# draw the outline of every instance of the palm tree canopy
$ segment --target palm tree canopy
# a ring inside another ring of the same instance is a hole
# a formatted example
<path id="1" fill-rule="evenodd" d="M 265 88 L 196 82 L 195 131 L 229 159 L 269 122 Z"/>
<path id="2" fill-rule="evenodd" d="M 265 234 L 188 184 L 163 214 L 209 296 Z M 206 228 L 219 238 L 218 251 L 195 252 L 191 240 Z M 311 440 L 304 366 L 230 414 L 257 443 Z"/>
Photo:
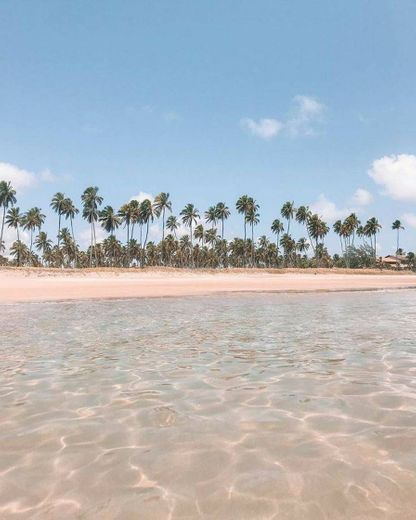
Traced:
<path id="1" fill-rule="evenodd" d="M 99 221 L 104 229 L 109 233 L 113 234 L 115 230 L 119 227 L 121 220 L 118 214 L 114 210 L 111 206 L 107 205 L 99 214 Z"/>
<path id="2" fill-rule="evenodd" d="M 161 213 L 165 210 L 171 211 L 172 209 L 172 204 L 169 198 L 170 197 L 169 193 L 162 192 L 156 196 L 154 200 L 153 206 L 155 211 L 156 216 L 159 217 Z"/>
<path id="3" fill-rule="evenodd" d="M 16 228 L 21 225 L 22 221 L 22 216 L 20 212 L 20 208 L 18 207 L 11 207 L 8 211 L 6 215 L 5 221 L 7 226 L 9 227 Z"/>
<path id="4" fill-rule="evenodd" d="M 1 181 L 0 182 L 0 206 L 7 208 L 10 206 L 15 204 L 17 200 L 16 197 L 16 192 L 14 188 L 12 187 L 11 182 Z"/>
<path id="5" fill-rule="evenodd" d="M 188 203 L 185 207 L 180 213 L 181 218 L 182 216 L 182 221 L 185 225 L 190 226 L 197 223 L 197 219 L 200 217 L 199 212 L 192 203 Z"/>
<path id="6" fill-rule="evenodd" d="M 403 228 L 401 221 L 397 219 L 392 224 L 392 229 L 395 230 L 404 230 L 404 226 Z"/>

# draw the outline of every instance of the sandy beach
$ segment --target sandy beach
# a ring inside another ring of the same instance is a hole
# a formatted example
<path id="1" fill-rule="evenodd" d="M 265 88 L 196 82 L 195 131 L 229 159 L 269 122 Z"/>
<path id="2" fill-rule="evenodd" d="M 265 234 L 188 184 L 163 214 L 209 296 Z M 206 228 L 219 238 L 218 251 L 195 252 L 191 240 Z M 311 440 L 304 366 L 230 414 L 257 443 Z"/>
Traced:
<path id="1" fill-rule="evenodd" d="M 285 270 L 253 270 L 201 271 L 166 269 L 124 270 L 101 269 L 97 270 L 76 270 L 66 271 L 55 269 L 6 269 L 0 269 L 0 302 L 37 301 L 60 300 L 188 296 L 238 292 L 309 292 L 416 288 L 416 275 L 409 273 L 370 271 L 353 272 L 345 270 Z"/>

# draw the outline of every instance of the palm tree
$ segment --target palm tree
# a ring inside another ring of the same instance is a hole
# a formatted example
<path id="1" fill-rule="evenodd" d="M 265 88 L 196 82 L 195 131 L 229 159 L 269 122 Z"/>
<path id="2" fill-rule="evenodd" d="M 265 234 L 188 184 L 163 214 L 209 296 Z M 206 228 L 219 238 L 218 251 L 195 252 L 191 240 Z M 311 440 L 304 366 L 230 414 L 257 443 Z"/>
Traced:
<path id="1" fill-rule="evenodd" d="M 276 235 L 276 256 L 277 264 L 279 261 L 279 248 L 280 234 L 284 231 L 284 227 L 282 222 L 278 219 L 275 219 L 272 223 L 271 227 L 271 231 Z"/>
<path id="2" fill-rule="evenodd" d="M 37 250 L 41 252 L 43 257 L 47 256 L 50 252 L 52 248 L 52 242 L 48 237 L 46 232 L 41 231 L 36 238 L 34 243 Z"/>
<path id="3" fill-rule="evenodd" d="M 12 186 L 10 182 L 0 181 L 0 205 L 3 209 L 2 220 L 0 235 L 0 247 L 3 244 L 4 228 L 6 212 L 9 206 L 13 206 L 16 202 L 16 192 Z"/>
<path id="4" fill-rule="evenodd" d="M 58 240 L 57 244 L 59 249 L 60 241 L 61 219 L 61 218 L 65 211 L 65 203 L 66 199 L 64 194 L 61 192 L 57 192 L 52 198 L 50 205 L 50 206 L 58 215 L 58 231 L 57 236 Z"/>
<path id="5" fill-rule="evenodd" d="M 63 206 L 63 214 L 66 220 L 70 219 L 70 224 L 73 242 L 75 243 L 75 239 L 74 232 L 73 223 L 75 216 L 79 213 L 79 209 L 78 209 L 70 198 L 66 198 L 64 201 Z"/>
<path id="6" fill-rule="evenodd" d="M 26 263 L 27 259 L 31 256 L 28 248 L 22 241 L 18 240 L 13 243 L 10 249 L 11 256 L 15 258 L 17 264 L 19 267 L 22 263 Z"/>
<path id="7" fill-rule="evenodd" d="M 159 217 L 162 213 L 162 242 L 165 237 L 165 214 L 166 210 L 172 211 L 172 204 L 169 198 L 169 193 L 162 192 L 156 196 L 154 201 L 153 208 L 154 206 L 156 216 Z"/>
<path id="8" fill-rule="evenodd" d="M 215 208 L 215 212 L 216 216 L 221 222 L 221 238 L 224 239 L 224 221 L 228 219 L 230 215 L 230 211 L 228 207 L 222 202 L 217 203 L 217 204 Z"/>
<path id="9" fill-rule="evenodd" d="M 8 227 L 16 229 L 17 237 L 17 241 L 20 241 L 20 234 L 19 229 L 22 222 L 22 215 L 21 215 L 19 207 L 11 207 L 8 211 L 6 217 L 5 222 Z"/>
<path id="10" fill-rule="evenodd" d="M 192 249 L 192 228 L 193 224 L 196 224 L 198 219 L 200 218 L 199 212 L 192 203 L 188 203 L 185 207 L 180 213 L 181 218 L 182 216 L 182 221 L 184 225 L 189 227 L 190 229 L 190 233 L 191 247 Z"/>
<path id="11" fill-rule="evenodd" d="M 247 238 L 246 228 L 247 222 L 246 217 L 252 205 L 253 199 L 247 195 L 244 195 L 240 196 L 236 203 L 236 208 L 239 214 L 242 214 L 244 217 L 244 240 L 248 239 Z"/>
<path id="12" fill-rule="evenodd" d="M 309 221 L 312 215 L 312 213 L 308 206 L 301 205 L 296 211 L 295 220 L 300 224 L 305 226 L 308 236 L 310 245 L 311 245 L 313 249 L 314 251 L 314 246 L 309 231 Z M 289 204 L 291 203 L 287 203 L 285 204 Z"/>
<path id="13" fill-rule="evenodd" d="M 251 262 L 253 268 L 254 266 L 254 251 L 255 247 L 254 238 L 254 226 L 259 223 L 259 212 L 258 214 L 259 205 L 251 198 L 251 205 L 246 215 L 246 223 L 250 224 L 251 230 L 251 241 L 252 245 L 251 252 Z"/>
<path id="14" fill-rule="evenodd" d="M 371 246 L 373 250 L 374 254 L 374 258 L 376 258 L 377 252 L 377 235 L 380 231 L 382 227 L 377 218 L 373 217 L 369 219 L 368 219 L 364 229 L 365 236 L 369 237 L 371 242 Z M 374 239 L 374 244 L 373 241 L 373 237 Z"/>
<path id="15" fill-rule="evenodd" d="M 287 226 L 286 234 L 288 234 L 289 236 L 290 230 L 290 223 L 294 216 L 295 210 L 293 201 L 288 201 L 283 204 L 283 205 L 281 209 L 281 216 L 286 219 L 288 223 Z"/>
<path id="16" fill-rule="evenodd" d="M 24 214 L 22 220 L 23 228 L 30 231 L 30 255 L 32 255 L 33 243 L 33 234 L 35 229 L 39 230 L 43 224 L 45 220 L 45 215 L 41 213 L 41 208 L 35 207 L 30 209 Z"/>
<path id="17" fill-rule="evenodd" d="M 200 241 L 203 246 L 205 239 L 205 230 L 202 224 L 200 224 L 196 226 L 194 232 L 194 238 L 199 241 Z"/>
<path id="18" fill-rule="evenodd" d="M 318 253 L 323 251 L 323 241 L 322 243 L 322 247 L 318 249 L 318 240 L 321 239 L 323 240 L 329 231 L 329 227 L 317 214 L 313 214 L 309 219 L 308 224 L 308 229 L 310 237 L 315 240 L 315 253 L 317 264 L 319 260 L 319 255 Z"/>
<path id="19" fill-rule="evenodd" d="M 149 199 L 146 199 L 141 202 L 140 207 L 140 217 L 143 224 L 146 224 L 146 232 L 145 239 L 143 245 L 143 250 L 146 246 L 147 240 L 148 239 L 149 227 L 150 222 L 153 222 L 156 215 L 153 205 Z"/>
<path id="20" fill-rule="evenodd" d="M 83 218 L 89 222 L 91 231 L 90 246 L 90 268 L 92 265 L 92 256 L 94 248 L 95 257 L 97 262 L 96 240 L 95 223 L 98 219 L 98 209 L 101 205 L 104 199 L 98 194 L 99 188 L 91 186 L 85 189 L 81 197 L 81 200 L 83 204 Z"/>
<path id="21" fill-rule="evenodd" d="M 344 254 L 344 250 L 343 246 L 342 237 L 343 225 L 341 220 L 337 220 L 333 225 L 333 230 L 339 237 L 341 249 L 341 254 Z"/>
<path id="22" fill-rule="evenodd" d="M 205 222 L 209 224 L 211 224 L 211 226 L 213 229 L 217 222 L 217 215 L 216 206 L 210 206 L 206 212 L 205 210 Z"/>
<path id="23" fill-rule="evenodd" d="M 110 205 L 106 205 L 103 210 L 99 212 L 99 221 L 104 229 L 108 233 L 112 236 L 114 235 L 114 231 L 119 227 L 120 223 L 120 218 L 119 216 Z"/>
<path id="24" fill-rule="evenodd" d="M 396 255 L 397 255 L 400 248 L 400 230 L 404 230 L 404 228 L 400 220 L 396 219 L 393 223 L 392 226 L 392 230 L 396 230 L 397 231 L 396 244 Z"/>
<path id="25" fill-rule="evenodd" d="M 174 234 L 174 235 L 176 239 L 176 232 L 179 227 L 179 225 L 177 217 L 173 215 L 172 215 L 170 216 L 169 216 L 166 222 L 166 227 L 170 232 Z"/>

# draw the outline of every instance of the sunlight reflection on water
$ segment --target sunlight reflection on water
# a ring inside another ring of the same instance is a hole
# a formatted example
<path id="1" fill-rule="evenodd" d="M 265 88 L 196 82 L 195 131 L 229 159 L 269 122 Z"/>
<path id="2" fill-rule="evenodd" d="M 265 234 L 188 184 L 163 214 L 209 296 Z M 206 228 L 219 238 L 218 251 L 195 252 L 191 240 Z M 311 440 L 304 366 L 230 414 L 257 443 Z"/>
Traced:
<path id="1" fill-rule="evenodd" d="M 413 519 L 416 508 L 416 326 L 415 292 L 409 291 L 302 295 L 253 294 L 191 298 L 0 305 L 0 403 L 2 414 L 0 437 L 0 518 L 71 519 L 266 519 Z"/>

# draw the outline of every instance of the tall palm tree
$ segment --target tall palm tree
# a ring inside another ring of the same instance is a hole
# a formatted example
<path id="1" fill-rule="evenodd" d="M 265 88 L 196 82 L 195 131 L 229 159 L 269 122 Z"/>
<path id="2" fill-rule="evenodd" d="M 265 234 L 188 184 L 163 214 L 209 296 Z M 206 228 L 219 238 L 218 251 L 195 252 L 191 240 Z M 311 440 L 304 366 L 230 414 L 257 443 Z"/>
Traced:
<path id="1" fill-rule="evenodd" d="M 309 219 L 308 224 L 308 228 L 310 237 L 315 240 L 315 253 L 317 264 L 319 260 L 319 251 L 323 251 L 323 240 L 329 231 L 329 227 L 317 214 L 313 214 Z M 321 238 L 322 242 L 322 247 L 318 249 L 318 242 Z"/>
<path id="2" fill-rule="evenodd" d="M 12 186 L 10 182 L 0 181 L 0 205 L 3 209 L 2 220 L 0 234 L 0 247 L 3 244 L 4 228 L 6 212 L 9 206 L 13 206 L 16 202 L 16 191 Z"/>
<path id="3" fill-rule="evenodd" d="M 146 246 L 148 237 L 149 229 L 150 222 L 153 222 L 156 215 L 153 205 L 149 199 L 146 199 L 141 202 L 140 207 L 140 214 L 141 220 L 146 226 L 146 230 L 145 239 L 143 245 L 143 250 Z"/>
<path id="4" fill-rule="evenodd" d="M 83 210 L 82 214 L 84 219 L 85 219 L 89 222 L 91 231 L 90 238 L 90 268 L 92 265 L 92 261 L 93 249 L 97 262 L 97 253 L 96 248 L 97 244 L 96 239 L 95 223 L 96 223 L 98 219 L 99 205 L 100 207 L 104 199 L 98 194 L 99 188 L 92 186 L 85 189 L 81 197 L 81 199 L 83 206 Z"/>
<path id="5" fill-rule="evenodd" d="M 66 220 L 70 219 L 70 224 L 73 242 L 75 243 L 75 237 L 74 232 L 73 223 L 75 216 L 79 213 L 79 209 L 75 206 L 74 202 L 69 197 L 64 200 L 63 209 L 63 214 Z"/>
<path id="6" fill-rule="evenodd" d="M 162 241 L 165 237 L 165 214 L 166 210 L 172 211 L 172 204 L 169 198 L 169 193 L 162 192 L 155 197 L 153 205 L 155 213 L 158 218 L 162 213 Z"/>
<path id="7" fill-rule="evenodd" d="M 226 204 L 222 202 L 217 203 L 217 204 L 215 208 L 215 212 L 217 217 L 220 222 L 221 220 L 221 238 L 224 239 L 224 221 L 228 219 L 230 215 L 230 211 Z"/>
<path id="8" fill-rule="evenodd" d="M 309 207 L 307 206 L 301 205 L 296 211 L 295 216 L 295 220 L 300 224 L 304 226 L 305 226 L 308 235 L 310 246 L 311 244 L 314 251 L 314 246 L 309 231 L 309 221 L 312 215 L 312 213 Z M 285 204 L 289 204 L 291 203 L 287 203 Z"/>
<path id="9" fill-rule="evenodd" d="M 404 230 L 404 228 L 400 220 L 396 219 L 392 224 L 392 230 L 396 230 L 397 234 L 396 237 L 396 255 L 397 255 L 400 248 L 400 230 Z"/>
<path id="10" fill-rule="evenodd" d="M 277 263 L 279 260 L 279 246 L 280 236 L 284 229 L 283 223 L 278 219 L 275 219 L 272 223 L 271 227 L 271 231 L 276 235 L 276 257 Z"/>
<path id="11" fill-rule="evenodd" d="M 57 192 L 52 198 L 50 205 L 50 206 L 58 215 L 58 231 L 57 236 L 58 240 L 57 243 L 59 249 L 60 243 L 61 220 L 61 218 L 65 211 L 65 203 L 66 199 L 64 194 L 61 192 Z"/>
<path id="12" fill-rule="evenodd" d="M 366 225 L 364 226 L 364 230 L 365 236 L 369 237 L 371 242 L 371 246 L 373 250 L 375 259 L 377 255 L 377 235 L 380 231 L 382 227 L 377 218 L 373 217 L 368 219 Z"/>
<path id="13" fill-rule="evenodd" d="M 182 216 L 182 221 L 184 225 L 190 227 L 190 233 L 191 249 L 192 247 L 192 228 L 194 224 L 196 225 L 198 220 L 200 216 L 199 212 L 192 203 L 188 203 L 180 213 L 181 218 Z"/>
<path id="14" fill-rule="evenodd" d="M 216 206 L 210 206 L 206 212 L 205 213 L 205 221 L 209 224 L 211 224 L 211 227 L 214 228 L 217 222 L 217 210 Z"/>
<path id="15" fill-rule="evenodd" d="M 292 201 L 288 201 L 283 204 L 283 205 L 281 209 L 281 216 L 287 220 L 287 227 L 286 234 L 288 234 L 289 236 L 290 230 L 290 224 L 292 219 L 293 219 L 295 211 L 294 202 Z"/>
<path id="16" fill-rule="evenodd" d="M 106 205 L 99 213 L 98 219 L 105 231 L 111 235 L 109 236 L 113 236 L 115 231 L 120 225 L 120 218 L 119 216 L 110 205 Z"/>
<path id="17" fill-rule="evenodd" d="M 179 223 L 177 217 L 173 215 L 172 215 L 170 216 L 169 216 L 166 222 L 166 227 L 170 232 L 174 234 L 175 238 L 176 238 L 176 232 L 179 227 Z"/>
<path id="18" fill-rule="evenodd" d="M 249 211 L 252 204 L 253 199 L 247 195 L 243 195 L 241 196 L 240 196 L 236 203 L 236 208 L 239 214 L 242 214 L 244 217 L 244 240 L 248 239 L 247 238 L 247 234 L 246 230 L 247 222 L 246 218 L 247 214 Z"/>
<path id="19" fill-rule="evenodd" d="M 337 220 L 333 225 L 333 230 L 339 237 L 341 249 L 341 254 L 344 254 L 344 250 L 343 246 L 342 235 L 343 225 L 341 220 Z"/>
<path id="20" fill-rule="evenodd" d="M 15 206 L 9 209 L 6 215 L 5 223 L 9 228 L 13 228 L 16 229 L 17 237 L 17 241 L 20 241 L 20 227 L 22 223 L 22 215 L 20 212 L 20 208 Z"/>
<path id="21" fill-rule="evenodd" d="M 33 243 L 33 234 L 36 229 L 40 230 L 40 229 L 43 224 L 45 220 L 45 215 L 41 213 L 41 208 L 35 207 L 30 209 L 24 214 L 22 220 L 24 230 L 29 230 L 30 234 L 30 250 L 29 248 L 30 255 L 32 255 Z"/>
<path id="22" fill-rule="evenodd" d="M 245 217 L 247 222 L 251 228 L 251 241 L 252 245 L 251 252 L 251 262 L 253 268 L 254 266 L 254 254 L 255 250 L 254 235 L 254 226 L 259 223 L 259 214 L 258 212 L 259 206 L 253 199 L 251 205 Z"/>

